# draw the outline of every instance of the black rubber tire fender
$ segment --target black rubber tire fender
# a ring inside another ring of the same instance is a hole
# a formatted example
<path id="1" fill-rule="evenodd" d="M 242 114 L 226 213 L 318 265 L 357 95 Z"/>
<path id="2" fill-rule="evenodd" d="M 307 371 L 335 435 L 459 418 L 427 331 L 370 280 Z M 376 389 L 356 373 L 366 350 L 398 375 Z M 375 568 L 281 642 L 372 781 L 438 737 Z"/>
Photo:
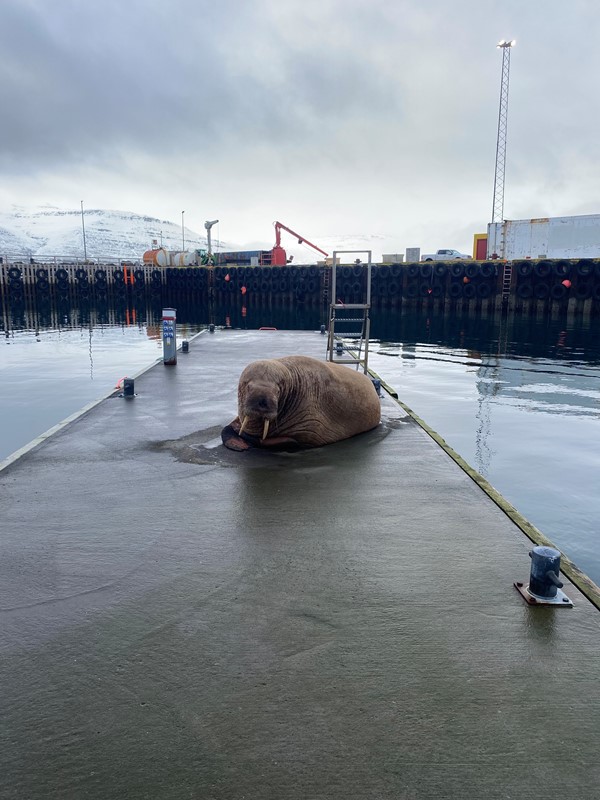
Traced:
<path id="1" fill-rule="evenodd" d="M 533 270 L 533 265 L 531 261 L 524 260 L 524 261 L 517 262 L 515 266 L 517 274 L 521 277 L 527 277 L 531 275 Z"/>
<path id="2" fill-rule="evenodd" d="M 571 270 L 571 265 L 568 261 L 564 260 L 560 260 L 552 263 L 552 273 L 556 276 L 562 277 L 566 277 L 570 274 Z"/>
<path id="3" fill-rule="evenodd" d="M 575 290 L 575 297 L 579 300 L 585 300 L 589 299 L 592 295 L 592 285 L 590 281 L 583 281 L 578 283 Z"/>
<path id="4" fill-rule="evenodd" d="M 577 274 L 582 277 L 586 277 L 591 276 L 594 271 L 594 262 L 590 259 L 580 259 L 577 264 L 576 270 Z"/>
<path id="5" fill-rule="evenodd" d="M 535 263 L 534 266 L 534 272 L 537 277 L 542 278 L 547 278 L 551 274 L 552 270 L 552 265 L 550 261 L 546 260 L 542 260 Z"/>
<path id="6" fill-rule="evenodd" d="M 533 295 L 533 283 L 529 282 L 520 282 L 517 286 L 516 292 L 518 297 L 522 299 L 531 299 Z"/>

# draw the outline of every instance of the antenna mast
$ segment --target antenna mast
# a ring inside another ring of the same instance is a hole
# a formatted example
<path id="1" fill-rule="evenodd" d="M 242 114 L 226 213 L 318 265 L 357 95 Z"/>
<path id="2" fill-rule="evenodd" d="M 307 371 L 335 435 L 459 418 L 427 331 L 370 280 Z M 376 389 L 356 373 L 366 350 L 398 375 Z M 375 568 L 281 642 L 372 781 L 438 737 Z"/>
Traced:
<path id="1" fill-rule="evenodd" d="M 500 96 L 497 139 L 495 171 L 492 218 L 492 223 L 504 221 L 504 196 L 507 131 L 508 100 L 511 48 L 516 44 L 515 40 L 510 41 L 501 40 L 496 47 L 502 50 L 502 66 Z"/>

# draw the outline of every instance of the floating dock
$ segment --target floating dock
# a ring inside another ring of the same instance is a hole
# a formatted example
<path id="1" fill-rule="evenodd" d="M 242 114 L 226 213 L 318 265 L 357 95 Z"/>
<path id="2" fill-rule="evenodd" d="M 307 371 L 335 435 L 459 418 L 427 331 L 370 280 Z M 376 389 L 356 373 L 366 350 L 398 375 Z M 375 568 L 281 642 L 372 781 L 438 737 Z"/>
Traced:
<path id="1" fill-rule="evenodd" d="M 517 524 L 413 417 L 387 394 L 382 399 L 383 423 L 373 432 L 323 448 L 293 453 L 231 452 L 221 446 L 219 430 L 236 415 L 237 376 L 250 360 L 296 353 L 325 357 L 325 338 L 318 333 L 219 330 L 196 337 L 174 367 L 158 365 L 136 377 L 134 399 L 113 394 L 0 470 L 2 527 L 0 568 L 2 761 L 1 798 L 119 798 L 326 800 L 558 797 L 568 800 L 597 797 L 600 784 L 597 747 L 600 724 L 600 615 L 594 604 L 564 575 L 564 589 L 574 608 L 528 607 L 513 585 L 529 577 L 531 543 Z"/>

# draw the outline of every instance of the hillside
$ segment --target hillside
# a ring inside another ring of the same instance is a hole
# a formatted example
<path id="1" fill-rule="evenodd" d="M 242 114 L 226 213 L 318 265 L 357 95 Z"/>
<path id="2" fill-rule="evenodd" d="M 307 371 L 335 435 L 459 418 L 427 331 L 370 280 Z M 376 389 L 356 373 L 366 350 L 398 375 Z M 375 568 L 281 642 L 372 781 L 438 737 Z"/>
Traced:
<path id="1" fill-rule="evenodd" d="M 0 257 L 16 259 L 59 257 L 84 258 L 82 217 L 80 210 L 65 210 L 50 206 L 27 209 L 15 206 L 8 211 L 0 211 Z M 85 209 L 84 215 L 85 233 L 85 253 L 87 257 L 109 260 L 123 258 L 139 259 L 155 240 L 170 250 L 182 250 L 182 226 L 169 221 L 125 211 Z M 382 252 L 398 252 L 397 240 L 381 234 L 351 234 L 343 233 L 315 237 L 320 247 L 330 254 L 334 250 L 373 250 L 373 261 L 379 260 Z M 312 263 L 321 257 L 317 252 L 286 233 L 281 240 L 288 255 L 294 258 L 295 263 Z M 275 238 L 274 232 L 271 243 L 254 241 L 242 244 L 218 241 L 213 231 L 213 248 L 215 252 L 223 250 L 270 249 Z M 185 231 L 185 250 L 207 247 L 206 237 L 187 227 Z"/>
<path id="2" fill-rule="evenodd" d="M 82 216 L 80 211 L 46 207 L 32 210 L 15 208 L 9 212 L 0 212 L 0 255 L 12 257 L 19 256 L 29 257 L 58 256 L 84 257 Z M 154 239 L 169 249 L 177 250 L 182 248 L 182 227 L 168 221 L 123 211 L 86 209 L 84 214 L 86 255 L 91 258 L 117 258 L 121 257 L 140 258 L 144 251 L 150 248 Z M 206 238 L 185 227 L 185 249 L 206 248 Z"/>

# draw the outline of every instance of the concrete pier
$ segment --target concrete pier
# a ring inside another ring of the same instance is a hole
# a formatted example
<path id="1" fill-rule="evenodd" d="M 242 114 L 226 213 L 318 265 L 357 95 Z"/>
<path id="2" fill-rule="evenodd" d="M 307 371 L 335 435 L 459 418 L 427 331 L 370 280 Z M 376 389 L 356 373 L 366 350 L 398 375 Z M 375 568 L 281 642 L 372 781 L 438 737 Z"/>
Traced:
<path id="1" fill-rule="evenodd" d="M 389 396 L 382 399 L 383 421 L 377 430 L 335 445 L 296 453 L 230 452 L 220 444 L 219 430 L 236 415 L 237 376 L 250 360 L 296 353 L 325 357 L 325 338 L 316 333 L 225 330 L 197 337 L 175 367 L 156 366 L 135 379 L 135 399 L 111 396 L 0 471 L 0 628 L 1 798 L 36 798 L 162 798 L 307 800 L 559 797 L 568 800 L 598 797 L 600 782 L 597 747 L 600 730 L 600 615 L 592 603 L 563 575 L 573 609 L 527 607 L 512 582 L 528 580 L 530 540 L 469 475 Z"/>

